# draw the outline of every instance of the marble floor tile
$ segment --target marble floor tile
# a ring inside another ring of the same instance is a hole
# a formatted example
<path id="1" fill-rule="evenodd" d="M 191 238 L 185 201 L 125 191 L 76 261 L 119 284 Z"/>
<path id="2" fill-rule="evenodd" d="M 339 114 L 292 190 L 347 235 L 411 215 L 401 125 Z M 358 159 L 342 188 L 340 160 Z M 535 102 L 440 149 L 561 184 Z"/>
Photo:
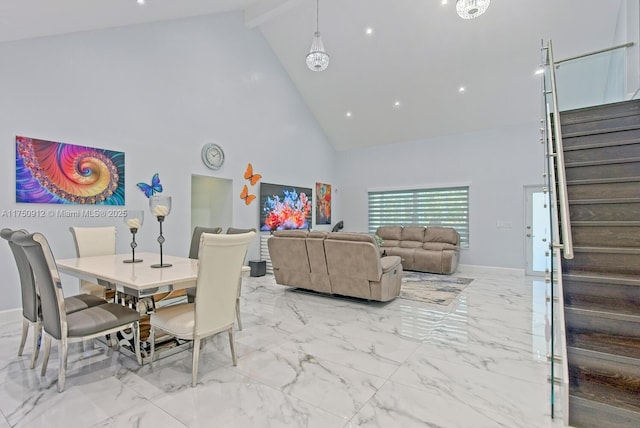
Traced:
<path id="1" fill-rule="evenodd" d="M 526 278 L 520 271 L 467 266 L 460 266 L 456 276 L 474 279 L 450 305 L 444 306 L 399 299 L 384 303 L 322 295 L 276 285 L 272 275 L 243 278 L 241 301 L 242 331 L 236 331 L 237 366 L 233 367 L 226 333 L 206 340 L 201 350 L 197 388 L 191 388 L 192 352 L 188 349 L 139 367 L 134 359 L 98 343 L 70 349 L 66 391 L 57 394 L 57 348 L 53 347 L 47 374 L 41 378 L 39 369 L 29 370 L 33 339 L 30 332 L 22 357 L 17 356 L 22 317 L 20 310 L 0 312 L 0 428 L 9 427 L 211 427 L 295 427 L 332 428 L 381 427 L 385 428 L 440 427 L 562 427 L 561 420 L 550 418 L 550 386 L 546 383 L 549 310 L 546 301 L 547 285 L 539 278 Z"/>
<path id="2" fill-rule="evenodd" d="M 193 427 L 243 427 L 268 428 L 277 427 L 286 428 L 290 427 L 313 428 L 339 428 L 345 425 L 346 419 L 326 411 L 275 388 L 265 385 L 233 369 L 220 369 L 203 375 L 202 384 L 195 388 L 187 388 L 155 400 L 155 404 L 174 416 L 186 426 Z"/>
<path id="3" fill-rule="evenodd" d="M 384 382 L 384 378 L 373 375 L 315 356 L 305 343 L 292 341 L 268 350 L 250 355 L 238 363 L 238 369 L 250 377 L 292 396 L 308 402 L 342 417 L 350 417 L 369 399 Z M 344 356 L 349 359 L 349 354 Z"/>
<path id="4" fill-rule="evenodd" d="M 123 411 L 89 427 L 94 428 L 128 427 L 145 428 L 185 428 L 184 424 L 161 408 L 150 402 L 141 402 L 127 410 Z"/>
<path id="5" fill-rule="evenodd" d="M 494 428 L 498 427 L 511 428 L 529 428 L 559 426 L 563 426 L 553 421 L 542 411 L 535 412 L 529 409 L 525 415 L 521 412 L 529 406 L 520 406 L 512 407 L 507 404 L 474 399 L 471 395 L 445 388 L 435 388 L 428 390 L 421 390 L 393 382 L 387 382 L 376 394 L 350 421 L 347 428 L 413 428 L 436 427 L 459 428 Z"/>

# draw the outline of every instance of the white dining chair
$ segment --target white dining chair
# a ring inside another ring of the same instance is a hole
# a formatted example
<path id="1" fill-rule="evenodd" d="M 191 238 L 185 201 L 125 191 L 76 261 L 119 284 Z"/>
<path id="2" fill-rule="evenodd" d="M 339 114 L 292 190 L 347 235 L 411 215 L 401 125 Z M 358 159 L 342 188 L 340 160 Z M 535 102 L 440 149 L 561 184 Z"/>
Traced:
<path id="1" fill-rule="evenodd" d="M 241 318 L 240 303 L 240 299 L 242 288 L 242 275 L 239 281 L 238 288 L 238 292 L 236 300 L 236 318 L 238 326 L 238 330 L 242 331 L 243 330 Z M 256 232 L 255 228 L 250 228 L 246 229 L 240 228 L 229 227 L 226 232 L 226 234 L 239 234 L 251 232 Z M 246 264 L 246 252 L 243 261 L 243 265 Z"/>
<path id="2" fill-rule="evenodd" d="M 191 259 L 198 259 L 200 246 L 201 238 L 202 233 L 218 234 L 222 232 L 222 227 L 208 227 L 196 226 L 193 230 L 190 243 L 190 247 L 188 257 Z M 195 300 L 196 292 L 196 288 L 194 283 L 193 286 L 186 287 L 186 293 L 188 302 L 193 303 Z"/>
<path id="3" fill-rule="evenodd" d="M 115 254 L 116 248 L 116 226 L 106 226 L 104 227 L 69 227 L 70 231 L 73 237 L 77 257 L 88 257 Z M 81 293 L 90 294 L 106 298 L 106 286 L 90 282 L 91 281 L 81 280 L 79 289 Z"/>
<path id="4" fill-rule="evenodd" d="M 222 229 L 219 227 L 213 228 L 195 227 L 192 237 L 189 255 L 189 258 L 196 259 L 198 258 L 200 239 L 200 235 L 203 233 L 212 233 L 216 234 L 221 233 Z M 243 331 L 240 308 L 240 299 L 242 287 L 242 277 L 244 274 L 245 269 L 243 269 L 243 274 L 239 280 L 238 288 L 238 292 L 236 300 L 236 318 L 238 326 L 238 330 Z M 239 234 L 251 232 L 256 232 L 255 228 L 248 228 L 246 229 L 230 227 L 226 230 L 226 234 Z M 194 302 L 196 293 L 197 291 L 195 287 L 191 287 L 186 290 L 189 302 Z M 246 254 L 243 260 L 243 264 L 246 263 Z"/>
<path id="5" fill-rule="evenodd" d="M 159 308 L 150 317 L 151 328 L 150 335 L 151 349 L 150 358 L 154 361 L 156 332 L 160 330 L 179 339 L 193 340 L 192 387 L 196 387 L 201 340 L 209 336 L 228 331 L 233 365 L 237 365 L 237 358 L 235 350 L 234 325 L 236 314 L 236 306 L 237 290 L 244 259 L 249 243 L 256 236 L 255 232 L 248 233 L 234 235 L 202 233 L 201 239 L 198 268 L 197 291 L 194 303 L 183 303 Z"/>

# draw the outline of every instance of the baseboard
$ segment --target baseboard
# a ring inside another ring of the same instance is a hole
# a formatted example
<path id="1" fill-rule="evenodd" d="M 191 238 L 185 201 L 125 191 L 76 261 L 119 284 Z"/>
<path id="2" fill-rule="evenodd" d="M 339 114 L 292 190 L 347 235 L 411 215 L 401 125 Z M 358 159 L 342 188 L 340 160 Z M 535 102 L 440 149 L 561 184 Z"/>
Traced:
<path id="1" fill-rule="evenodd" d="M 22 316 L 22 309 L 20 308 L 14 308 L 16 309 L 11 309 L 0 311 L 0 323 L 17 321 L 21 320 Z"/>
<path id="2" fill-rule="evenodd" d="M 458 267 L 459 270 L 463 270 L 467 269 L 472 270 L 483 270 L 487 271 L 508 273 L 511 275 L 515 275 L 524 278 L 525 276 L 525 269 L 489 266 L 479 265 L 475 265 L 459 264 Z"/>

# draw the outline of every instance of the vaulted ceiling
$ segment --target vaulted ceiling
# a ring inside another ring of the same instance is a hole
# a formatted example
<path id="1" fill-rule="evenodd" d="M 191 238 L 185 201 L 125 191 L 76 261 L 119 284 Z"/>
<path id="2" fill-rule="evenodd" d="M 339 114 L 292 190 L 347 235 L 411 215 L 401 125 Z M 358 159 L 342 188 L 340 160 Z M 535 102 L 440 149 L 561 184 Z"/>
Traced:
<path id="1" fill-rule="evenodd" d="M 0 42 L 230 11 L 243 11 L 246 27 L 261 32 L 337 150 L 428 139 L 433 137 L 533 122 L 540 116 L 540 77 L 533 74 L 539 66 L 542 40 L 553 40 L 555 57 L 559 59 L 612 46 L 620 8 L 627 0 L 537 0 L 533 2 L 494 0 L 485 14 L 473 20 L 463 20 L 455 13 L 455 0 L 319 0 L 319 24 L 325 47 L 331 58 L 329 68 L 323 72 L 312 72 L 304 65 L 316 25 L 316 4 L 314 0 L 149 0 L 143 6 L 133 0 L 1 0 L 0 5 Z"/>

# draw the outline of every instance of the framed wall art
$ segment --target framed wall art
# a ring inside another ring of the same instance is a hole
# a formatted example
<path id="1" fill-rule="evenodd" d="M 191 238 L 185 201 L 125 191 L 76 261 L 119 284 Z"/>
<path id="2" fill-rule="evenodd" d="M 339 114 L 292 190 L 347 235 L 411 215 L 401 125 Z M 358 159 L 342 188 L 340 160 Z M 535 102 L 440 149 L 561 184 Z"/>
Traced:
<path id="1" fill-rule="evenodd" d="M 315 197 L 316 201 L 316 211 L 315 224 L 320 225 L 331 224 L 331 185 L 317 182 L 316 185 L 316 193 Z"/>
<path id="2" fill-rule="evenodd" d="M 16 135 L 16 203 L 64 204 L 117 205 L 121 206 L 125 204 L 125 154 L 122 152 L 32 138 Z"/>

